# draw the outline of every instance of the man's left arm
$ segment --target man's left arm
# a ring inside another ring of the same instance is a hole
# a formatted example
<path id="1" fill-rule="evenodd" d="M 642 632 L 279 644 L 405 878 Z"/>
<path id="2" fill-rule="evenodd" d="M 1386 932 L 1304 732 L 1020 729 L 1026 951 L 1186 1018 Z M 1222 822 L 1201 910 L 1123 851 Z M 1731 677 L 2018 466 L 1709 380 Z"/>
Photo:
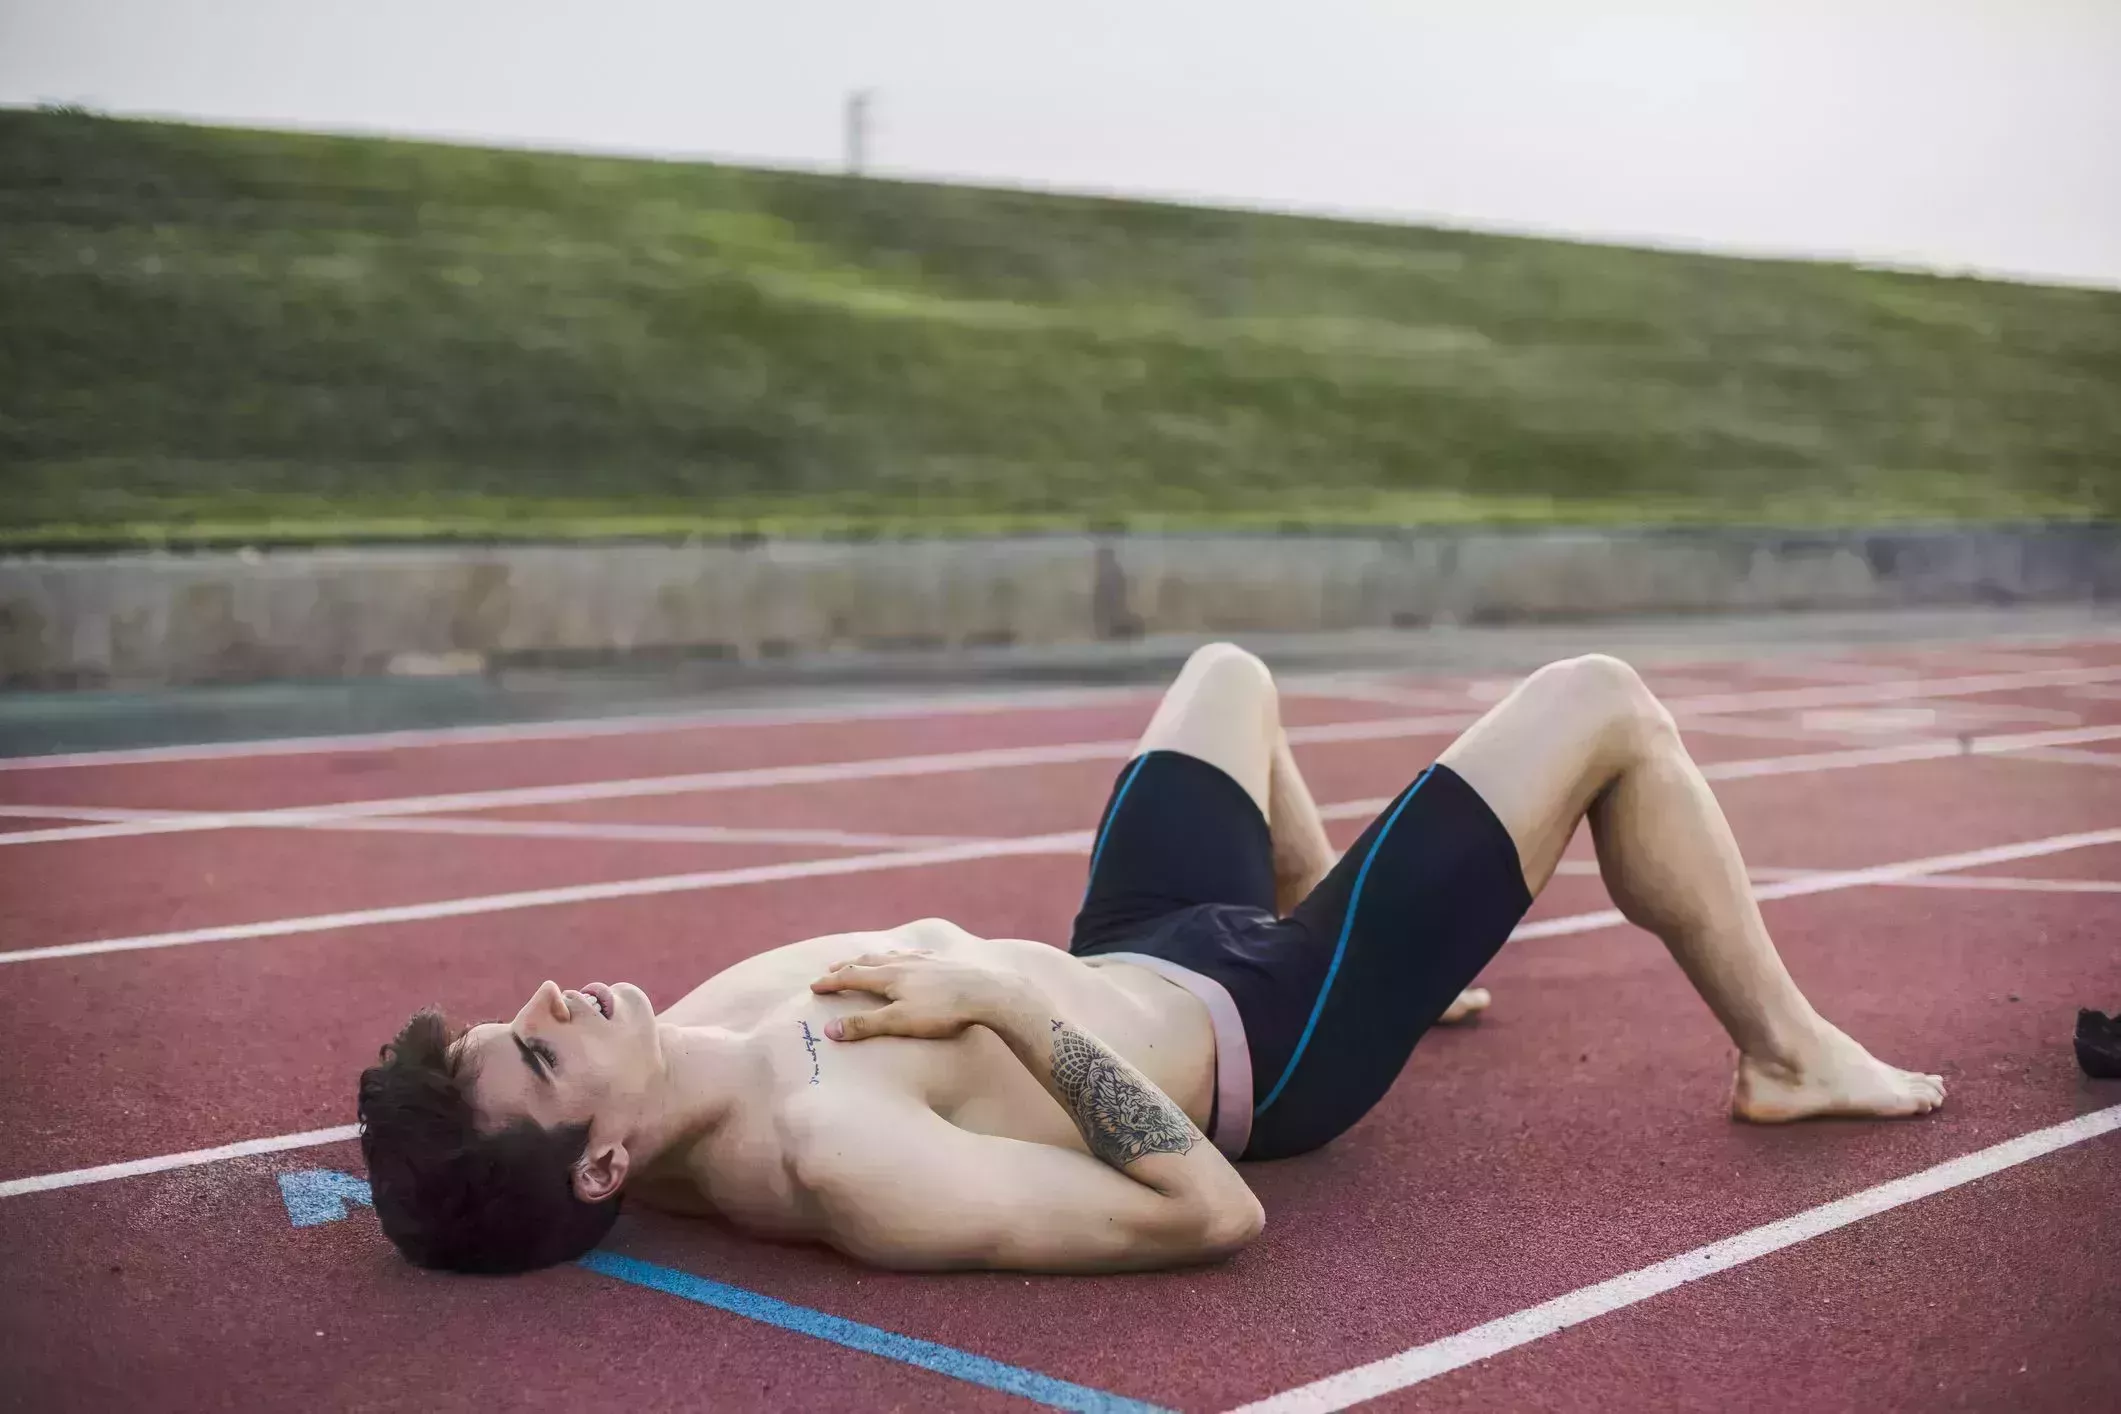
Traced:
<path id="1" fill-rule="evenodd" d="M 1225 1250 L 1255 1236 L 1264 1219 L 1257 1200 L 1226 1159 L 1159 1087 L 1085 1029 L 1058 1013 L 1049 999 L 1019 976 L 915 953 L 876 954 L 839 965 L 812 985 L 818 992 L 863 991 L 888 998 L 890 1006 L 838 1018 L 827 1033 L 840 1042 L 885 1035 L 943 1039 L 977 1023 L 995 1032 L 1075 1123 L 1090 1156 L 1107 1171 L 1101 1179 L 1092 1168 L 1068 1180 L 1067 1187 L 1080 1188 L 1093 1224 L 1100 1210 L 1108 1223 L 1136 1210 L 1154 1226 L 1172 1225 L 1193 1233 L 1205 1246 Z M 1048 1152 L 1042 1166 L 1072 1173 L 1082 1156 L 1044 1146 L 1023 1146 Z M 999 1159 L 998 1147 L 1017 1142 L 996 1140 L 987 1162 Z M 1011 1162 L 1040 1163 L 1026 1155 Z"/>

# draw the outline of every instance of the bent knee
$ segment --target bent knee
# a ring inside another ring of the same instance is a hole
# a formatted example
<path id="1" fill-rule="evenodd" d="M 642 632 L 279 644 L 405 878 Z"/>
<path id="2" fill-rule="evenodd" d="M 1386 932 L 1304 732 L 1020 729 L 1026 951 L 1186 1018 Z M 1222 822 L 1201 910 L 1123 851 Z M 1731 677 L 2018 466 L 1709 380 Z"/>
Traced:
<path id="1" fill-rule="evenodd" d="M 1258 656 L 1232 642 L 1214 642 L 1198 648 L 1189 656 L 1181 675 L 1182 679 L 1192 679 L 1216 692 L 1259 694 L 1272 697 L 1277 691 L 1271 671 Z"/>
<path id="2" fill-rule="evenodd" d="M 1603 724 L 1625 730 L 1657 733 L 1676 732 L 1675 720 L 1631 665 L 1617 657 L 1594 653 L 1550 664 L 1534 676 L 1550 676 L 1551 682 L 1572 710 L 1592 715 Z"/>

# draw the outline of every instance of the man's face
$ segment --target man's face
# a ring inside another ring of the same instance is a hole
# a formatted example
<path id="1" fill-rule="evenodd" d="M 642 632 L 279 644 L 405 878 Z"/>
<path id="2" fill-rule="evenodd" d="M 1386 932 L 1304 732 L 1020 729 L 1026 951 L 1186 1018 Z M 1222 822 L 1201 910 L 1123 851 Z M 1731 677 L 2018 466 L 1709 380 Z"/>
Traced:
<path id="1" fill-rule="evenodd" d="M 511 1020 L 472 1026 L 462 1038 L 463 1060 L 473 1066 L 472 1099 L 484 1127 L 498 1128 L 524 1116 L 547 1128 L 584 1123 L 591 1125 L 590 1141 L 620 1141 L 641 1117 L 663 1065 L 653 1004 L 637 986 L 592 983 L 578 991 L 565 991 L 547 980 Z"/>

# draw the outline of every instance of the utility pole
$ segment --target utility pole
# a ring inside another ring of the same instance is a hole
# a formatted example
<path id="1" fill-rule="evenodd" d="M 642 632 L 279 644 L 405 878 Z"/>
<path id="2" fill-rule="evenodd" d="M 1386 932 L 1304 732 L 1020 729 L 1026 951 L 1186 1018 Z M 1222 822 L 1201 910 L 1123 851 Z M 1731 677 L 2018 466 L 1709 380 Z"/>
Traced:
<path id="1" fill-rule="evenodd" d="M 844 113 L 844 152 L 845 170 L 850 175 L 858 176 L 863 174 L 867 166 L 870 113 L 872 90 L 860 89 L 848 92 Z"/>

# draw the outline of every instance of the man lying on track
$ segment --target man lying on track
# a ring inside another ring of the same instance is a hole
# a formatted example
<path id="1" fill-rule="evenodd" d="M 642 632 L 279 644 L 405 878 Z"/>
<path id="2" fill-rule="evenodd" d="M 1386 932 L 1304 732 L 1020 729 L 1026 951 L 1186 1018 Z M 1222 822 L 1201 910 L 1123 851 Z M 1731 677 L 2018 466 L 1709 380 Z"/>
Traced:
<path id="1" fill-rule="evenodd" d="M 638 987 L 542 985 L 514 1018 L 452 1034 L 437 1013 L 419 1013 L 360 1081 L 359 1108 L 375 1206 L 387 1234 L 417 1264 L 467 1270 L 519 1270 L 575 1258 L 606 1234 L 623 1191 L 654 1208 L 719 1217 L 769 1238 L 815 1240 L 887 1267 L 1096 1271 L 1159 1267 L 1228 1255 L 1260 1233 L 1264 1212 L 1232 1163 L 1305 1154 L 1348 1130 L 1386 1093 L 1426 1028 L 1486 1002 L 1468 988 L 1549 879 L 1579 823 L 1588 817 L 1606 886 L 1625 917 L 1660 937 L 1739 1048 L 1730 1111 L 1746 1121 L 1924 1114 L 1943 1101 L 1940 1077 L 1888 1067 L 1812 1009 L 1773 948 L 1727 822 L 1666 712 L 1628 665 L 1595 655 L 1538 670 L 1423 770 L 1337 862 L 1282 731 L 1273 679 L 1250 653 L 1220 644 L 1191 657 L 1111 791 L 1070 946 L 978 938 L 940 919 L 795 943 L 738 962 L 659 1014 Z"/>

